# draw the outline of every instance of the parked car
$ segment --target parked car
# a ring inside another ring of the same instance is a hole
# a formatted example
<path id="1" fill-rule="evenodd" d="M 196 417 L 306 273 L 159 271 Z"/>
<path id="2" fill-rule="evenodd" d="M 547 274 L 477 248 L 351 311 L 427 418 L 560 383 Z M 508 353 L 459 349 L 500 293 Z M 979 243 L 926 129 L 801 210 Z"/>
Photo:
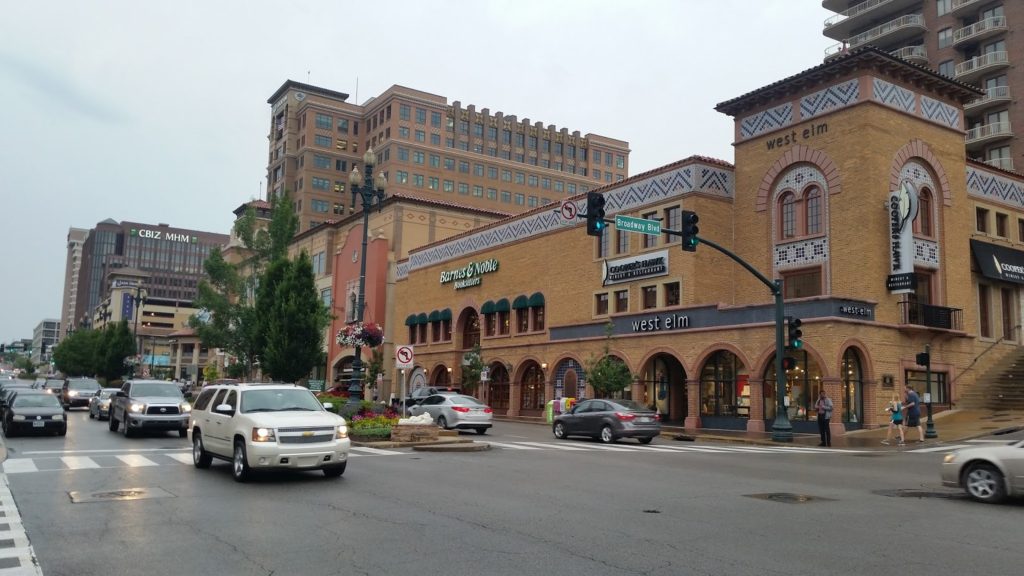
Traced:
<path id="1" fill-rule="evenodd" d="M 113 395 L 109 411 L 108 430 L 117 431 L 123 424 L 125 437 L 130 437 L 138 430 L 147 430 L 178 431 L 180 437 L 187 437 L 191 405 L 185 400 L 178 386 L 174 382 L 155 380 L 129 380 Z"/>
<path id="2" fill-rule="evenodd" d="M 635 437 L 641 444 L 649 444 L 661 431 L 661 423 L 658 413 L 630 400 L 590 399 L 577 403 L 568 412 L 557 415 L 553 422 L 553 432 L 556 438 L 563 439 L 573 436 L 587 436 L 598 439 L 605 443 L 612 443 L 620 438 Z"/>
<path id="3" fill-rule="evenodd" d="M 61 401 L 65 409 L 69 409 L 73 407 L 83 407 L 88 406 L 90 399 L 100 387 L 99 382 L 91 378 L 72 378 L 64 382 L 61 391 Z"/>
<path id="4" fill-rule="evenodd" d="M 479 434 L 484 434 L 492 426 L 493 412 L 491 408 L 472 396 L 457 394 L 447 394 L 441 393 L 429 396 L 420 403 L 409 408 L 409 413 L 414 416 L 427 412 L 441 428 L 468 429 L 474 430 Z"/>
<path id="5" fill-rule="evenodd" d="M 121 389 L 118 388 L 101 388 L 94 393 L 89 399 L 88 410 L 89 408 L 89 417 L 100 420 L 109 419 L 110 407 L 113 395 Z"/>
<path id="6" fill-rule="evenodd" d="M 327 410 L 308 389 L 291 384 L 238 384 L 209 385 L 198 395 L 191 417 L 191 429 L 194 465 L 198 468 L 209 468 L 214 457 L 231 461 L 235 481 L 244 482 L 254 469 L 276 469 L 321 470 L 326 477 L 339 477 L 345 472 L 351 443 L 344 418 Z"/>
<path id="7" fill-rule="evenodd" d="M 978 501 L 988 503 L 997 503 L 1009 496 L 1024 496 L 1024 439 L 1005 444 L 993 444 L 960 449 L 946 455 L 941 466 L 942 483 L 946 486 L 962 488 L 972 498 Z"/>
<path id="8" fill-rule="evenodd" d="M 419 404 L 432 395 L 457 395 L 462 393 L 458 387 L 447 387 L 423 386 L 413 390 L 406 400 L 405 405 L 410 407 Z"/>
<path id="9" fill-rule="evenodd" d="M 23 432 L 37 432 L 58 434 L 62 436 L 66 435 L 67 425 L 63 408 L 55 395 L 37 390 L 25 389 L 14 392 L 2 421 L 3 434 L 7 437 L 11 437 Z"/>

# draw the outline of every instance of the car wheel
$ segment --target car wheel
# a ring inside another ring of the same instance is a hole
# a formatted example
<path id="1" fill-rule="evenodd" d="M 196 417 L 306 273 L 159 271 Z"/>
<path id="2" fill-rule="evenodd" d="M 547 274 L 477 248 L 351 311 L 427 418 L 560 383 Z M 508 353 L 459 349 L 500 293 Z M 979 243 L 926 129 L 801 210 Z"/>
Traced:
<path id="1" fill-rule="evenodd" d="M 113 413 L 112 409 L 108 416 L 108 430 L 115 432 L 118 430 L 118 422 L 114 416 L 114 411 Z"/>
<path id="2" fill-rule="evenodd" d="M 12 427 L 8 423 L 6 419 L 4 419 L 2 427 L 4 436 L 9 438 L 15 436 L 16 434 Z"/>
<path id="3" fill-rule="evenodd" d="M 204 469 L 209 467 L 212 462 L 212 456 L 204 449 L 201 433 L 195 432 L 193 435 L 193 461 L 196 468 Z"/>
<path id="4" fill-rule="evenodd" d="M 556 439 L 566 439 L 567 437 L 565 426 L 562 422 L 559 422 L 554 425 L 553 429 L 553 433 Z"/>
<path id="5" fill-rule="evenodd" d="M 484 435 L 487 433 L 487 429 L 485 428 L 477 428 L 476 431 L 478 435 Z"/>
<path id="6" fill-rule="evenodd" d="M 965 471 L 962 484 L 970 497 L 978 501 L 988 503 L 997 503 L 1004 499 L 1006 495 L 1004 479 L 1002 473 L 993 465 L 986 463 L 978 463 L 972 465 Z"/>
<path id="7" fill-rule="evenodd" d="M 243 441 L 235 441 L 234 448 L 232 466 L 232 475 L 237 482 L 244 482 L 250 477 L 250 468 L 247 461 L 246 450 Z"/>
<path id="8" fill-rule="evenodd" d="M 130 428 L 129 423 L 127 418 L 126 417 L 123 423 L 122 423 L 124 428 L 123 433 L 125 438 L 130 438 L 133 434 L 131 429 Z"/>
<path id="9" fill-rule="evenodd" d="M 96 417 L 94 413 L 90 407 L 89 414 L 89 418 L 91 419 L 95 419 Z"/>
<path id="10" fill-rule="evenodd" d="M 653 437 L 643 437 L 638 439 L 639 443 L 644 444 L 649 444 L 653 441 Z"/>
<path id="11" fill-rule="evenodd" d="M 616 439 L 610 426 L 606 425 L 601 428 L 600 434 L 600 441 L 607 444 L 614 443 Z"/>
<path id="12" fill-rule="evenodd" d="M 179 437 L 182 438 L 187 438 L 188 434 L 188 430 L 186 429 L 179 429 Z"/>
<path id="13" fill-rule="evenodd" d="M 448 429 L 447 421 L 445 417 L 442 415 L 443 416 L 438 416 L 437 421 L 437 425 L 443 429 Z"/>
<path id="14" fill-rule="evenodd" d="M 336 466 L 327 467 L 323 469 L 323 473 L 326 477 L 331 478 L 335 478 L 339 477 L 343 475 L 346 469 L 347 465 L 347 461 L 340 465 Z"/>
<path id="15" fill-rule="evenodd" d="M 59 436 L 66 436 L 67 432 L 67 428 L 66 426 L 62 428 L 61 428 L 59 432 Z"/>

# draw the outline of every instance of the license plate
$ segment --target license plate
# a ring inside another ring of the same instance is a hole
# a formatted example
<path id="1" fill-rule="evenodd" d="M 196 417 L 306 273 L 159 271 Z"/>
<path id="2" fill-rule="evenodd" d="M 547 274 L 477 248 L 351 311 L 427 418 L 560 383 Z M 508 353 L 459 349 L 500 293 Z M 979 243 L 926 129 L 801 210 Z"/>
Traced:
<path id="1" fill-rule="evenodd" d="M 36 428 L 41 428 L 45 426 L 45 422 L 40 420 L 35 420 L 37 421 L 33 421 L 33 427 Z"/>
<path id="2" fill-rule="evenodd" d="M 651 422 L 653 418 L 649 417 L 638 417 L 637 420 L 639 422 L 645 422 L 643 423 Z"/>

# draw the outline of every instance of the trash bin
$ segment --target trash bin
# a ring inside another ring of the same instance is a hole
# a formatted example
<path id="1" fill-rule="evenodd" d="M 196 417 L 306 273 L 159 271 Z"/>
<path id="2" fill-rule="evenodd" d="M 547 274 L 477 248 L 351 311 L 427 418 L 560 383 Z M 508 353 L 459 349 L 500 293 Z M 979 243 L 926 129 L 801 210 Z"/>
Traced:
<path id="1" fill-rule="evenodd" d="M 553 406 L 555 401 L 554 400 L 550 400 L 546 402 L 545 407 L 544 414 L 545 412 L 545 418 L 547 423 L 552 423 L 554 416 L 553 412 L 554 410 Z"/>

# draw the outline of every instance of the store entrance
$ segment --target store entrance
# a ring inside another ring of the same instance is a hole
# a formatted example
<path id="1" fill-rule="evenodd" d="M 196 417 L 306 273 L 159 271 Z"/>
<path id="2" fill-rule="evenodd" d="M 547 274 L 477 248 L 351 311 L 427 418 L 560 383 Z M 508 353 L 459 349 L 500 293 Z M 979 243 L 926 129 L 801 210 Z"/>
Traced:
<path id="1" fill-rule="evenodd" d="M 651 358 L 641 372 L 639 381 L 640 389 L 639 398 L 633 398 L 638 402 L 657 411 L 664 423 L 682 425 L 687 415 L 687 395 L 685 370 L 680 362 L 673 356 L 669 354 L 661 353 Z"/>

